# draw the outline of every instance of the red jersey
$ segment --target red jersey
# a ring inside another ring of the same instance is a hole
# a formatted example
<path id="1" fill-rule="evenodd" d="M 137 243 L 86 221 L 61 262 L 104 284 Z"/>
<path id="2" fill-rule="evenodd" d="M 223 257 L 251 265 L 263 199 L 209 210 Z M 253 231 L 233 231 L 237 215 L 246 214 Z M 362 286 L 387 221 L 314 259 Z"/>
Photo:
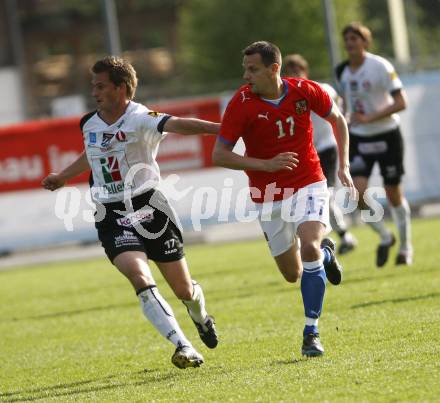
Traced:
<path id="1" fill-rule="evenodd" d="M 325 117 L 331 112 L 332 100 L 326 91 L 316 82 L 309 80 L 297 78 L 284 78 L 284 97 L 277 105 L 262 99 L 259 95 L 252 93 L 249 85 L 245 85 L 240 88 L 229 102 L 222 120 L 219 140 L 227 144 L 234 145 L 241 136 L 246 146 L 246 156 L 262 159 L 270 159 L 283 152 L 297 152 L 299 161 L 298 166 L 291 171 L 285 170 L 272 173 L 261 171 L 245 171 L 249 178 L 249 186 L 258 188 L 261 193 L 251 192 L 253 202 L 264 202 L 266 186 L 271 185 L 281 190 L 272 196 L 266 195 L 272 200 L 281 200 L 301 188 L 315 182 L 325 180 L 320 164 L 319 158 L 313 144 L 313 129 L 310 116 L 311 109 L 321 117 Z M 286 188 L 293 189 L 290 193 L 284 193 Z"/>

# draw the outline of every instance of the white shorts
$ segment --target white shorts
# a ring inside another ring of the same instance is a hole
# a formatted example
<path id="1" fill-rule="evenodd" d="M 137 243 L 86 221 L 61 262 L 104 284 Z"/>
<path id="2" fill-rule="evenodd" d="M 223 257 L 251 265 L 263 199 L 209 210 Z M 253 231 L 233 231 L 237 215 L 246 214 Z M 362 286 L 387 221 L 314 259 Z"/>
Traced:
<path id="1" fill-rule="evenodd" d="M 329 219 L 329 194 L 326 181 L 321 181 L 309 185 L 301 189 L 290 197 L 280 201 L 255 204 L 258 211 L 260 224 L 270 248 L 272 256 L 278 256 L 285 252 L 294 244 L 299 249 L 299 241 L 296 235 L 297 229 L 300 224 L 307 221 L 318 221 L 323 223 L 326 227 L 327 233 L 331 231 Z"/>

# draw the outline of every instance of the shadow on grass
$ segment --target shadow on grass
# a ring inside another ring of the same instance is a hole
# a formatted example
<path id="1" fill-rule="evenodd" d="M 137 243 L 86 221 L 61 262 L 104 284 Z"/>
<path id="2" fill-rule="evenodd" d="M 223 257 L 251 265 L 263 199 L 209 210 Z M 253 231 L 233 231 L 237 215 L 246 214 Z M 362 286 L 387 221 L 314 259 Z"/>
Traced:
<path id="1" fill-rule="evenodd" d="M 19 390 L 11 392 L 0 393 L 0 401 L 6 403 L 35 401 L 44 399 L 78 395 L 86 393 L 123 388 L 129 386 L 137 386 L 166 381 L 175 377 L 178 372 L 172 371 L 160 375 L 158 369 L 146 369 L 141 371 L 125 374 L 110 375 L 105 377 L 44 387 L 29 389 Z"/>
<path id="2" fill-rule="evenodd" d="M 303 358 L 295 359 L 297 358 L 282 360 L 277 360 L 273 362 L 273 364 L 280 365 L 295 365 L 302 364 L 308 361 L 310 359 L 306 357 L 301 357 Z"/>
<path id="3" fill-rule="evenodd" d="M 48 319 L 66 316 L 71 316 L 83 314 L 85 313 L 102 311 L 114 309 L 131 307 L 137 305 L 134 301 L 129 303 L 117 304 L 102 306 L 92 307 L 81 309 L 66 311 L 56 312 L 38 315 L 24 317 L 4 319 L 0 320 L 0 323 L 9 322 L 23 321 L 28 320 L 37 320 Z"/>
<path id="4" fill-rule="evenodd" d="M 347 284 L 351 284 L 372 282 L 376 282 L 380 280 L 388 278 L 392 278 L 400 276 L 401 274 L 397 272 L 391 271 L 387 274 L 383 274 L 379 277 L 377 277 L 375 272 L 371 271 L 371 274 L 367 276 L 364 276 L 352 278 L 347 278 L 349 279 L 343 278 L 343 279 L 341 284 L 345 285 Z"/>
<path id="5" fill-rule="evenodd" d="M 353 305 L 349 308 L 354 309 L 363 308 L 371 306 L 375 306 L 390 303 L 401 303 L 410 301 L 414 301 L 427 299 L 432 298 L 436 298 L 440 296 L 440 293 L 431 293 L 429 294 L 410 297 L 388 299 L 376 301 L 372 301 L 360 304 Z"/>
<path id="6" fill-rule="evenodd" d="M 375 269 L 369 271 L 370 275 L 351 278 L 344 277 L 341 284 L 345 285 L 365 282 L 375 282 L 379 280 L 390 278 L 406 276 L 410 277 L 414 276 L 414 272 L 412 269 L 407 271 L 405 267 L 399 268 L 395 267 L 390 269 L 386 274 L 381 273 L 383 269 L 379 270 Z M 432 267 L 434 268 L 425 269 L 419 272 L 420 275 L 438 271 L 438 267 Z M 351 275 L 350 271 L 349 273 L 350 268 L 348 267 L 347 272 Z M 382 274 L 379 276 L 375 275 L 375 273 L 380 273 Z"/>

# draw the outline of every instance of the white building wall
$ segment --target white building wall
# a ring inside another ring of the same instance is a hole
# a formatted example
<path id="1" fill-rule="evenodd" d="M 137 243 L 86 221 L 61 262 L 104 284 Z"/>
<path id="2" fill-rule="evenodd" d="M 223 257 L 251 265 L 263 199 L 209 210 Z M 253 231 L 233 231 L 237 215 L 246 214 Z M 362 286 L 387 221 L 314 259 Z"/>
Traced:
<path id="1" fill-rule="evenodd" d="M 24 120 L 24 110 L 21 101 L 21 95 L 20 76 L 17 68 L 0 68 L 0 87 L 2 90 L 2 95 L 0 98 L 0 125 L 6 125 L 20 122 Z"/>

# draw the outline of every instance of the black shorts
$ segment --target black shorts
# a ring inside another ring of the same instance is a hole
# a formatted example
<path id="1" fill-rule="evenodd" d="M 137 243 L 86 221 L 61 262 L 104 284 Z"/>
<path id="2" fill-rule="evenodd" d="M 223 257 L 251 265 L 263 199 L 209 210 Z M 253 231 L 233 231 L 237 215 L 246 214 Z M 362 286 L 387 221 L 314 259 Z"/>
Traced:
<path id="1" fill-rule="evenodd" d="M 376 162 L 379 164 L 381 174 L 385 185 L 396 185 L 401 182 L 401 178 L 404 173 L 403 161 L 404 153 L 403 139 L 399 128 L 391 131 L 369 137 L 358 136 L 350 133 L 350 172 L 353 177 L 360 176 L 369 178 L 371 174 L 373 167 Z"/>
<path id="2" fill-rule="evenodd" d="M 336 171 L 338 155 L 337 151 L 337 147 L 331 147 L 325 149 L 322 151 L 318 152 L 318 157 L 319 155 L 321 167 L 325 176 L 327 180 L 327 187 L 334 187 L 336 182 Z"/>
<path id="3" fill-rule="evenodd" d="M 106 203 L 102 205 L 97 205 L 97 213 L 95 213 L 95 226 L 98 232 L 98 237 L 101 242 L 110 261 L 113 261 L 116 256 L 123 252 L 130 251 L 140 251 L 145 253 L 148 259 L 158 262 L 170 262 L 180 260 L 184 255 L 182 234 L 175 223 L 174 216 L 166 198 L 159 191 L 151 190 L 132 199 L 132 210 L 127 214 L 120 214 L 116 211 L 126 212 L 126 205 L 122 202 Z M 105 216 L 101 221 L 97 221 L 98 217 L 105 212 Z"/>

